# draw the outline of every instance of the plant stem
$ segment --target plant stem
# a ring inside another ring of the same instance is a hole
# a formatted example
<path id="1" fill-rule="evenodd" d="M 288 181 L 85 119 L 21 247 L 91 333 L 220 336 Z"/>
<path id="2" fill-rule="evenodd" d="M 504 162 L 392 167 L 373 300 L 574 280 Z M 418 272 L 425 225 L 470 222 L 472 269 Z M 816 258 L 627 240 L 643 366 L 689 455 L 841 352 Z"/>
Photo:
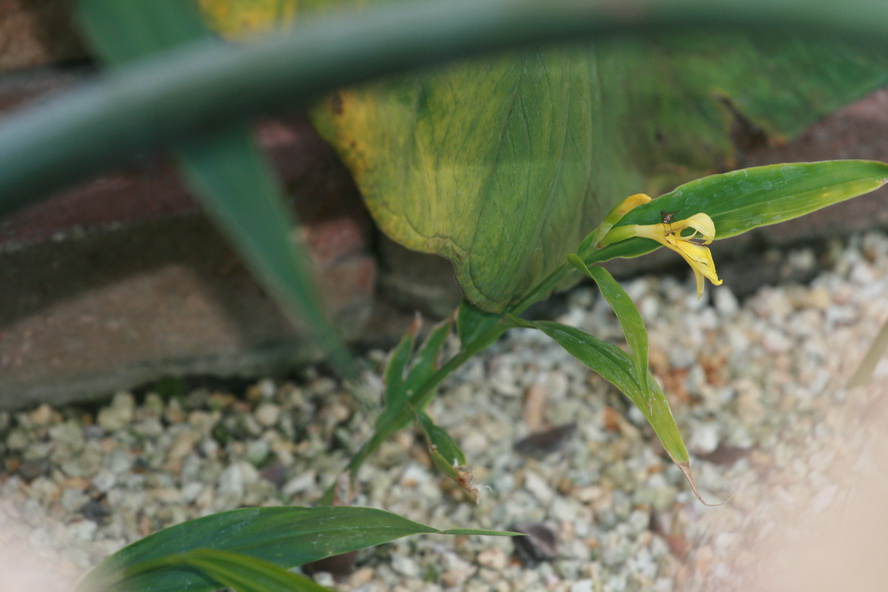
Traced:
<path id="1" fill-rule="evenodd" d="M 374 434 L 354 455 L 347 466 L 348 470 L 353 476 L 366 459 L 386 440 L 409 423 L 417 412 L 422 411 L 431 400 L 437 387 L 453 372 L 461 366 L 480 350 L 476 345 L 482 343 L 488 343 L 492 341 L 511 326 L 501 321 L 489 329 L 474 341 L 463 348 L 440 368 L 418 389 L 411 395 L 407 403 L 399 413 L 391 416 L 380 425 L 376 427 Z"/>
<path id="2" fill-rule="evenodd" d="M 377 426 L 372 437 L 353 455 L 347 466 L 347 470 L 354 477 L 360 467 L 373 452 L 386 440 L 410 423 L 416 413 L 423 410 L 431 400 L 438 386 L 451 374 L 477 353 L 484 349 L 506 330 L 513 327 L 513 323 L 506 320 L 509 315 L 519 315 L 534 303 L 549 294 L 573 269 L 570 265 L 564 264 L 551 273 L 515 304 L 505 310 L 497 323 L 470 343 L 462 345 L 460 351 L 439 368 L 420 388 L 411 395 L 407 403 L 399 413 L 388 417 L 382 424 Z M 323 505 L 332 503 L 333 487 L 330 487 L 320 501 Z"/>

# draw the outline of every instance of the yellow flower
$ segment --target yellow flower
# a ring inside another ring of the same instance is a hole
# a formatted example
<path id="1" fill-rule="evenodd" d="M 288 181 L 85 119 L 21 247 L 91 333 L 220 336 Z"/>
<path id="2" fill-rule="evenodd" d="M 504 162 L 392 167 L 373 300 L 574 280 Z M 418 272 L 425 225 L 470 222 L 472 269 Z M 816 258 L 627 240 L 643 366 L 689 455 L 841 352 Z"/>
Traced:
<path id="1" fill-rule="evenodd" d="M 633 237 L 653 239 L 681 255 L 694 272 L 698 299 L 702 296 L 705 277 L 714 285 L 721 285 L 722 281 L 717 274 L 710 250 L 705 246 L 712 242 L 715 237 L 715 228 L 712 220 L 706 213 L 698 213 L 686 219 L 651 225 L 629 225 L 617 227 L 611 230 L 600 243 L 600 247 Z M 693 231 L 684 237 L 683 232 L 689 229 Z"/>

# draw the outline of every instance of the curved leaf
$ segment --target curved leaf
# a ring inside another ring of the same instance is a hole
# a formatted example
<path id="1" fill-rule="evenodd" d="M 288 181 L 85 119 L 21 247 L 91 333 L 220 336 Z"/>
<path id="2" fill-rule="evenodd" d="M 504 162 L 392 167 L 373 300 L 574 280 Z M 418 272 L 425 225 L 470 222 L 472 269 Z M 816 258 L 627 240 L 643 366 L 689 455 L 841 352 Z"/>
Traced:
<path id="1" fill-rule="evenodd" d="M 413 391 L 422 386 L 439 368 L 441 351 L 451 330 L 452 320 L 445 320 L 432 329 L 416 353 L 406 379 L 407 389 Z"/>
<path id="2" fill-rule="evenodd" d="M 622 328 L 630 349 L 634 368 L 637 381 L 642 392 L 648 394 L 648 336 L 644 322 L 638 310 L 627 293 L 606 269 L 596 266 L 588 267 L 576 255 L 570 254 L 568 258 L 572 265 L 595 281 L 602 295 L 611 306 Z"/>
<path id="3" fill-rule="evenodd" d="M 430 456 L 435 466 L 446 476 L 452 480 L 464 491 L 469 495 L 476 505 L 479 501 L 479 491 L 472 483 L 473 475 L 463 452 L 459 446 L 446 430 L 436 425 L 430 417 L 424 412 L 420 412 L 417 416 L 418 422 L 425 436 Z"/>
<path id="4" fill-rule="evenodd" d="M 530 52 L 454 67 L 440 73 L 338 92 L 316 116 L 317 124 L 355 174 L 371 213 L 385 232 L 408 247 L 445 256 L 454 262 L 458 279 L 468 298 L 483 309 L 500 310 L 548 274 L 616 202 L 634 191 L 661 187 L 717 167 L 734 153 L 730 131 L 733 105 L 766 105 L 769 91 L 785 88 L 783 80 L 769 79 L 769 85 L 756 86 L 760 96 L 751 96 L 746 84 L 765 53 L 745 38 L 744 51 L 712 56 L 713 41 L 697 44 L 711 51 L 706 61 L 687 49 L 663 52 L 663 44 L 629 44 Z M 793 92 L 794 117 L 783 116 L 792 132 L 819 111 Z M 777 53 L 774 60 L 804 73 L 818 72 L 807 55 Z M 725 101 L 711 91 L 714 87 L 723 89 Z M 698 69 L 685 69 L 689 59 Z M 846 97 L 842 86 L 835 91 Z"/>
<path id="5" fill-rule="evenodd" d="M 405 382 L 407 367 L 413 354 L 416 334 L 420 328 L 418 316 L 396 346 L 390 353 L 383 374 L 385 388 L 384 395 L 385 408 L 377 419 L 377 425 L 384 416 L 396 414 L 403 409 L 408 398 L 407 388 Z"/>
<path id="6" fill-rule="evenodd" d="M 642 391 L 635 376 L 633 362 L 629 355 L 615 345 L 599 339 L 576 328 L 556 322 L 515 320 L 518 325 L 539 329 L 554 340 L 573 356 L 615 386 L 637 406 L 653 429 L 667 452 L 674 462 L 680 465 L 689 463 L 689 456 L 664 393 L 652 375 L 648 376 L 649 392 Z"/>
<path id="7" fill-rule="evenodd" d="M 720 32 L 717 37 L 692 34 L 650 36 L 647 40 L 519 52 L 452 66 L 445 70 L 337 91 L 315 114 L 315 122 L 353 172 L 375 220 L 389 236 L 412 249 L 439 254 L 451 260 L 468 299 L 485 310 L 501 311 L 540 282 L 620 198 L 643 189 L 653 193 L 736 160 L 731 130 L 744 127 L 761 136 L 787 137 L 828 111 L 888 81 L 888 58 L 875 48 L 765 34 L 755 36 Z M 221 30 L 236 36 L 241 33 L 228 1 L 202 0 L 202 6 Z M 379 4 L 400 4 L 399 0 L 314 1 L 297 6 L 303 14 L 330 6 L 358 9 Z M 241 0 L 243 15 L 259 15 L 256 0 Z M 265 0 L 264 7 L 280 6 L 279 0 Z"/>

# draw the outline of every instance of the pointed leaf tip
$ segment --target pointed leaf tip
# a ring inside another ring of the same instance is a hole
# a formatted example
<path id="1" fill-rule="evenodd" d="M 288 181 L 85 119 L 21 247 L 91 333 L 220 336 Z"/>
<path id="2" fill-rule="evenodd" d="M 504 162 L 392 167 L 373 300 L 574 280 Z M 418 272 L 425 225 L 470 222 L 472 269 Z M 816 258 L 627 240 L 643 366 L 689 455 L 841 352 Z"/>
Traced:
<path id="1" fill-rule="evenodd" d="M 691 486 L 694 493 L 698 500 L 704 505 L 708 507 L 718 507 L 724 505 L 733 498 L 733 494 L 724 500 L 716 503 L 708 502 L 703 498 L 698 488 L 689 462 L 677 462 L 675 463 L 680 469 Z"/>

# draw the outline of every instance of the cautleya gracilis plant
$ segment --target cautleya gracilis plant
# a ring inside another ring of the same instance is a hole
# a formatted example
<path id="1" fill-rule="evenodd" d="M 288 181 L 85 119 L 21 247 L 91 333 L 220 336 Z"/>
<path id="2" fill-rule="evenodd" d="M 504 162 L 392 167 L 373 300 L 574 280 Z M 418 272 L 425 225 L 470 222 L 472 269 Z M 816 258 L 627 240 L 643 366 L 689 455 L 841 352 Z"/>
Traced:
<path id="1" fill-rule="evenodd" d="M 777 223 L 870 191 L 886 183 L 888 164 L 862 161 L 837 161 L 761 167 L 697 179 L 655 199 L 637 193 L 619 204 L 561 265 L 499 312 L 488 312 L 465 301 L 451 320 L 434 329 L 418 349 L 413 333 L 397 348 L 385 372 L 384 409 L 376 420 L 374 433 L 347 465 L 352 477 L 377 446 L 398 431 L 415 423 L 423 433 L 435 465 L 474 496 L 469 463 L 456 442 L 425 412 L 438 387 L 455 370 L 513 326 L 541 331 L 625 394 L 641 411 L 671 458 L 693 482 L 689 457 L 665 394 L 648 369 L 647 337 L 642 317 L 626 293 L 600 264 L 616 257 L 636 257 L 664 246 L 676 252 L 692 267 L 699 297 L 706 282 L 721 284 L 709 244 L 760 226 Z M 322 29 L 301 46 L 279 37 L 272 45 L 255 44 L 239 53 L 209 39 L 193 56 L 171 61 L 169 71 L 159 62 L 145 66 L 120 75 L 121 83 L 86 89 L 44 125 L 37 110 L 10 127 L 21 141 L 0 145 L 0 163 L 15 153 L 25 166 L 0 168 L 11 171 L 0 179 L 5 195 L 0 204 L 15 203 L 90 171 L 99 157 L 83 159 L 77 130 L 90 129 L 107 162 L 116 162 L 122 141 L 144 137 L 140 150 L 174 145 L 186 177 L 260 277 L 289 312 L 299 309 L 311 319 L 324 318 L 316 296 L 309 291 L 303 259 L 290 237 L 288 218 L 274 175 L 249 139 L 242 118 L 252 110 L 285 104 L 277 98 L 245 103 L 243 88 L 262 88 L 266 98 L 291 92 L 303 102 L 337 86 L 449 58 L 459 50 L 465 55 L 496 48 L 496 36 L 482 35 L 467 25 L 485 20 L 462 19 L 464 30 L 447 13 L 430 20 L 423 11 L 405 11 L 418 24 L 448 24 L 456 31 L 425 55 L 402 50 L 433 37 L 421 34 L 393 37 L 367 25 L 372 19 L 355 19 L 344 31 L 352 62 L 368 55 L 363 70 L 290 58 L 284 51 L 298 46 L 307 56 L 315 45 L 331 59 L 320 40 L 334 46 Z M 149 537 L 112 556 L 83 583 L 100 589 L 213 589 L 226 585 L 240 590 L 319 589 L 316 584 L 282 570 L 311 560 L 379 543 L 409 534 L 439 531 L 365 508 L 277 508 L 217 514 Z M 179 20 L 177 2 L 162 1 L 133 5 L 97 0 L 79 0 L 87 24 L 114 16 L 118 26 L 92 28 L 92 40 L 111 64 L 122 67 L 207 35 L 195 19 Z M 622 14 L 615 20 L 605 5 L 554 2 L 541 11 L 538 3 L 517 3 L 515 11 L 503 11 L 505 3 L 479 2 L 461 6 L 493 18 L 503 14 L 504 39 L 543 41 L 556 38 L 559 27 L 573 37 L 628 27 Z M 528 308 L 577 275 L 590 276 L 613 309 L 624 331 L 627 351 L 581 330 L 550 321 L 522 318 Z M 128 101 L 89 100 L 128 97 L 170 126 L 148 131 L 119 111 Z M 888 30 L 886 18 L 853 19 L 854 11 L 828 9 L 817 3 L 818 11 L 870 33 Z M 155 28 L 156 38 L 125 34 L 138 29 L 138 10 L 147 22 L 176 25 Z M 152 96 L 168 76 L 190 92 Z M 401 53 L 367 52 L 367 46 L 349 45 L 365 33 L 370 47 L 402 47 Z M 697 15 L 706 25 L 720 18 L 699 1 Z M 452 331 L 460 342 L 455 353 L 445 358 L 445 344 Z M 463 530 L 448 534 L 512 534 L 492 531 Z M 201 103 L 213 88 L 224 100 Z M 342 351 L 334 337 L 326 337 L 328 351 Z M 767 14 L 774 3 L 757 2 L 756 8 Z M 389 11 L 373 23 L 398 20 Z M 68 134 L 67 141 L 52 143 L 53 134 Z M 267 72 L 275 66 L 287 74 L 276 77 Z M 132 48 L 129 37 L 149 43 Z M 36 175 L 36 171 L 52 169 L 54 176 Z M 298 528 L 285 526 L 304 517 Z M 294 63 L 305 68 L 290 73 Z M 135 133 L 121 133 L 118 124 Z M 321 326 L 318 335 L 332 335 Z"/>

